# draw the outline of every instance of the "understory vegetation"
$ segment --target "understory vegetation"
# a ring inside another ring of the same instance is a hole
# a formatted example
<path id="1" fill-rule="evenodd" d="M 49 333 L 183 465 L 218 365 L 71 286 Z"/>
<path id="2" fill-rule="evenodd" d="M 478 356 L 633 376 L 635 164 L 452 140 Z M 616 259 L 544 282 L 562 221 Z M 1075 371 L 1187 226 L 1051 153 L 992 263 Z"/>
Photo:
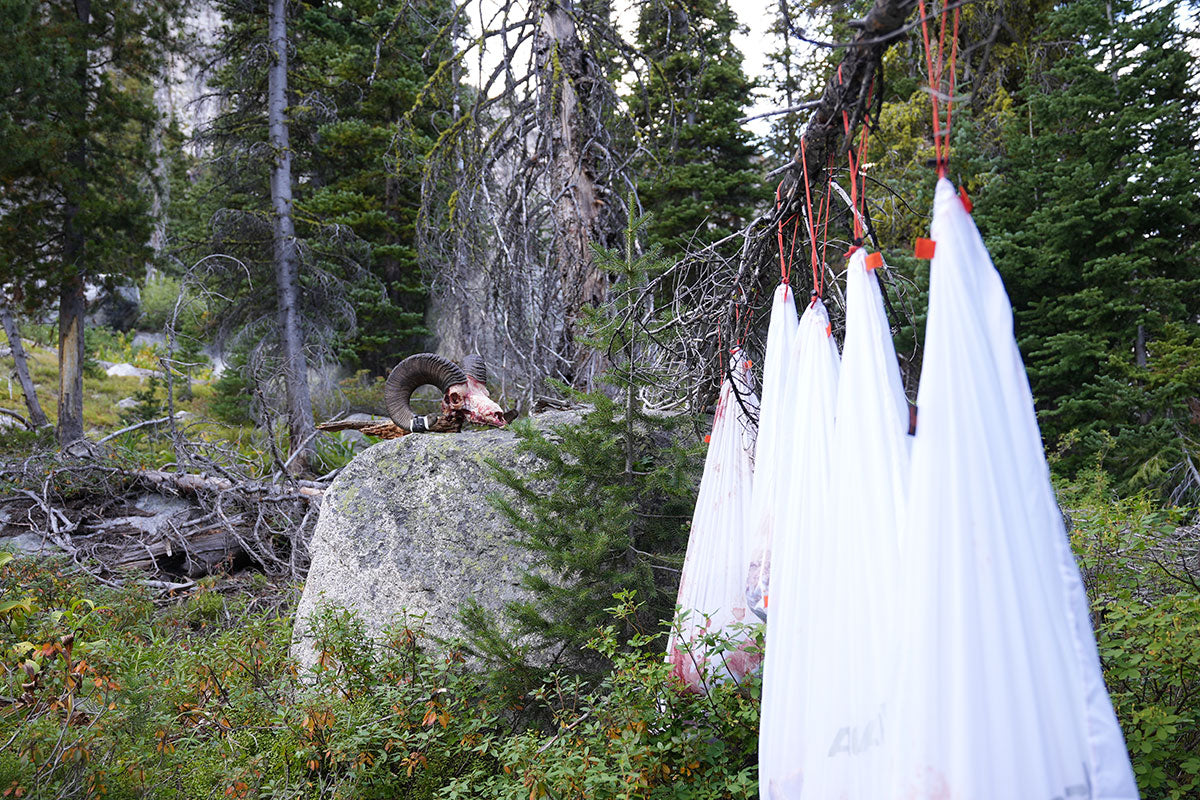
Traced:
<path id="1" fill-rule="evenodd" d="M 465 643 L 432 641 L 417 619 L 398 620 L 373 649 L 361 623 L 349 613 L 331 608 L 315 619 L 316 665 L 306 670 L 289 656 L 296 588 L 249 573 L 212 577 L 184 596 L 163 596 L 134 581 L 117 590 L 101 585 L 60 560 L 8 560 L 0 570 L 0 646 L 5 654 L 0 701 L 0 789 L 6 797 L 215 798 L 755 798 L 759 687 L 755 679 L 721 686 L 707 696 L 686 692 L 668 679 L 664 627 L 644 626 L 640 601 L 632 591 L 615 597 L 585 645 L 613 665 L 604 676 L 589 682 L 567 671 L 550 673 L 515 697 L 507 680 L 466 655 Z M 1085 573 L 1106 677 L 1144 798 L 1182 800 L 1200 792 L 1200 591 L 1200 532 L 1143 500 L 1116 501 L 1102 472 L 1060 489 L 1071 515 L 1073 543 Z"/>

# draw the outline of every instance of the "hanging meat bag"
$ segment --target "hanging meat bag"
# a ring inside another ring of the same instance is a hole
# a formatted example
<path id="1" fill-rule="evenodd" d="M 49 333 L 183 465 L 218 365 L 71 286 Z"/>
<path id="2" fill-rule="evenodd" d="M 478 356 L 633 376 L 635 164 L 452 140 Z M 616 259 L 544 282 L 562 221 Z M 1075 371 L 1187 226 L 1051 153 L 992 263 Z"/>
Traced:
<path id="1" fill-rule="evenodd" d="M 733 348 L 729 375 L 722 385 L 711 432 L 677 598 L 679 612 L 667 648 L 673 674 L 696 691 L 707 691 L 716 680 L 740 680 L 759 665 L 758 653 L 747 652 L 750 638 L 739 630 L 739 625 L 756 620 L 747 618 L 743 569 L 748 545 L 755 441 L 755 420 L 758 409 L 749 363 L 739 348 Z"/>
<path id="2" fill-rule="evenodd" d="M 831 598 L 820 594 L 830 589 L 821 580 L 821 571 L 825 568 L 834 512 L 829 481 L 838 386 L 839 357 L 824 304 L 816 299 L 801 316 L 792 359 L 792 383 L 788 394 L 795 399 L 796 426 L 790 455 L 791 499 L 787 514 L 777 526 L 772 555 L 773 576 L 769 623 L 766 629 L 766 646 L 759 754 L 762 797 L 798 797 L 799 767 L 810 720 L 806 715 L 814 691 L 828 691 L 829 687 L 816 687 L 808 680 L 810 659 L 822 655 L 811 650 L 811 614 L 824 610 Z"/>
<path id="3" fill-rule="evenodd" d="M 852 253 L 847 268 L 846 325 L 830 457 L 827 463 L 829 500 L 824 503 L 826 518 L 819 533 L 802 538 L 810 554 L 796 581 L 781 561 L 776 573 L 783 606 L 774 608 L 768 630 L 764 696 L 775 702 L 779 671 L 794 684 L 776 701 L 786 711 L 778 717 L 765 698 L 760 744 L 760 775 L 767 800 L 800 800 L 804 798 L 844 798 L 848 800 L 877 800 L 872 783 L 886 761 L 883 750 L 892 667 L 898 654 L 891 616 L 897 607 L 898 555 L 909 474 L 908 409 L 878 281 L 861 248 Z M 771 750 L 777 738 L 788 743 L 777 756 Z M 792 656 L 787 651 L 796 640 L 807 644 Z M 792 612 L 791 596 L 808 598 Z M 778 641 L 785 652 L 772 651 Z"/>
<path id="4" fill-rule="evenodd" d="M 893 746 L 887 797 L 915 800 L 952 797 L 992 800 L 1019 798 L 1082 798 L 1130 800 L 1138 796 L 1120 730 L 1103 685 L 1084 595 L 1050 483 L 1027 380 L 1013 336 L 1011 305 L 976 228 L 947 179 L 937 185 L 932 232 L 936 247 L 931 268 L 930 299 L 919 399 L 920 421 L 913 447 L 913 468 L 904 561 L 908 603 L 900 633 L 907 652 L 899 671 Z"/>
<path id="5" fill-rule="evenodd" d="M 746 571 L 745 593 L 748 607 L 762 619 L 766 620 L 769 597 L 771 551 L 773 534 L 777 522 L 786 512 L 790 467 L 790 454 L 795 404 L 789 394 L 789 362 L 798 326 L 793 290 L 788 283 L 783 283 L 775 290 L 769 322 L 757 443 L 753 498 L 752 549 Z"/>

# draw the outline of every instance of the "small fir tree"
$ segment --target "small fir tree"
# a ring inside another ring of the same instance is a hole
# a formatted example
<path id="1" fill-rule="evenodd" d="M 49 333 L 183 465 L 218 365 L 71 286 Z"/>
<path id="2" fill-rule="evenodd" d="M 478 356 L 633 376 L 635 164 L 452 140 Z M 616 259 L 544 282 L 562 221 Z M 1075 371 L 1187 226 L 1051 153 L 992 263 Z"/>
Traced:
<path id="1" fill-rule="evenodd" d="M 516 426 L 521 448 L 537 457 L 538 467 L 522 475 L 495 465 L 499 481 L 515 492 L 516 500 L 497 497 L 494 501 L 523 537 L 523 544 L 538 555 L 538 568 L 525 578 L 533 598 L 509 608 L 518 634 L 533 635 L 538 642 L 561 653 L 576 653 L 610 619 L 607 610 L 617 592 L 634 592 L 642 604 L 629 624 L 647 630 L 671 615 L 695 494 L 697 460 L 694 451 L 682 445 L 689 419 L 650 414 L 641 403 L 641 391 L 657 377 L 644 365 L 651 343 L 645 327 L 654 319 L 644 290 L 651 278 L 669 266 L 657 244 L 638 255 L 637 239 L 647 220 L 646 216 L 628 222 L 623 252 L 595 248 L 597 261 L 616 278 L 613 304 L 590 310 L 590 344 L 606 354 L 611 366 L 604 376 L 607 391 L 573 395 L 591 407 L 579 425 L 558 425 L 545 432 L 526 422 Z"/>

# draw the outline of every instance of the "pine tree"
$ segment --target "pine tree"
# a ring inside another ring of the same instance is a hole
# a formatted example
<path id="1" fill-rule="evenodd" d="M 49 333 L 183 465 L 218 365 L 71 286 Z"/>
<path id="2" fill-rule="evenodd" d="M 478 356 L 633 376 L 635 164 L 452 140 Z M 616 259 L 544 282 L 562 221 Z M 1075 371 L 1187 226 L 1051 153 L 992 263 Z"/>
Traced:
<path id="1" fill-rule="evenodd" d="M 1020 103 L 1008 112 L 1003 155 L 995 165 L 996 176 L 980 194 L 976 214 L 1017 311 L 1017 329 L 1048 444 L 1063 447 L 1059 467 L 1068 474 L 1102 460 L 1127 490 L 1143 486 L 1177 489 L 1200 440 L 1195 359 L 1200 352 L 1200 190 L 1200 150 L 1197 146 L 1197 67 L 1177 22 L 1181 3 L 1150 4 L 1081 0 L 1054 9 L 1039 51 L 1046 69 L 1028 71 Z"/>
<path id="2" fill-rule="evenodd" d="M 0 26 L 5 32 L 5 57 L 0 62 L 0 82 L 5 88 L 0 114 L 0 184 L 6 188 L 0 208 L 0 281 L 29 308 L 44 308 L 57 299 L 59 322 L 59 380 L 57 438 L 63 447 L 83 438 L 84 284 L 110 282 L 141 273 L 150 255 L 149 189 L 153 170 L 151 143 L 156 116 L 151 89 L 181 10 L 179 2 L 146 3 L 124 0 L 119 2 L 3 0 L 0 4 Z"/>
<path id="3" fill-rule="evenodd" d="M 382 373 L 411 351 L 426 332 L 424 323 L 427 295 L 416 251 L 416 217 L 420 206 L 421 158 L 439 134 L 432 121 L 438 111 L 450 108 L 458 88 L 447 71 L 436 75 L 438 65 L 450 56 L 448 38 L 438 32 L 447 22 L 451 4 L 442 0 L 414 3 L 350 0 L 337 4 L 309 3 L 296 20 L 295 84 L 306 97 L 318 97 L 337 113 L 301 114 L 301 119 L 311 120 L 307 145 L 301 152 L 300 167 L 310 175 L 299 204 L 303 216 L 322 226 L 343 225 L 369 247 L 364 255 L 370 279 L 353 281 L 350 292 L 357 318 L 356 331 L 342 350 L 349 364 Z M 418 95 L 423 93 L 422 109 L 413 109 Z"/>
<path id="4" fill-rule="evenodd" d="M 426 88 L 440 53 L 438 35 L 450 6 L 442 0 L 420 3 L 351 1 L 337 4 L 302 2 L 290 5 L 289 104 L 287 119 L 292 156 L 295 230 L 300 258 L 300 303 L 309 357 L 383 372 L 417 345 L 422 334 L 426 294 L 415 251 L 415 216 L 419 203 L 420 162 L 417 155 L 436 132 L 431 121 L 441 102 L 439 83 Z M 232 1 L 220 5 L 226 23 L 221 47 L 223 60 L 212 84 L 225 100 L 225 112 L 203 136 L 212 149 L 188 204 L 212 210 L 209 236 L 185 262 L 213 250 L 235 256 L 246 269 L 228 269 L 215 279 L 231 302 L 220 313 L 228 333 L 269 344 L 251 355 L 247 366 L 267 389 L 273 377 L 274 339 L 270 231 L 263 223 L 270 208 L 266 107 L 267 63 L 259 43 L 266 40 L 265 5 Z M 191 233 L 194 214 L 184 213 L 178 233 Z M 424 110 L 410 116 L 417 93 L 426 91 Z"/>
<path id="5" fill-rule="evenodd" d="M 603 375 L 608 390 L 576 395 L 591 407 L 579 425 L 560 425 L 545 433 L 527 424 L 516 427 L 523 449 L 536 455 L 540 466 L 526 474 L 498 468 L 499 481 L 516 492 L 516 502 L 497 499 L 498 506 L 523 536 L 523 544 L 538 555 L 540 568 L 525 578 L 534 599 L 511 607 L 518 634 L 532 635 L 545 647 L 576 653 L 611 616 L 606 612 L 618 591 L 634 592 L 642 605 L 632 623 L 647 631 L 673 612 L 678 570 L 687 541 L 687 528 L 695 496 L 695 460 L 683 442 L 688 419 L 647 413 L 640 400 L 640 390 L 656 381 L 652 370 L 644 366 L 650 340 L 645 328 L 654 321 L 644 290 L 651 277 L 670 266 L 657 245 L 638 255 L 637 237 L 647 218 L 630 220 L 622 252 L 594 248 L 598 263 L 616 278 L 612 305 L 590 311 L 591 344 L 606 355 L 611 368 Z"/>
<path id="6" fill-rule="evenodd" d="M 651 63 L 636 90 L 633 109 L 647 136 L 650 157 L 639 190 L 643 205 L 655 213 L 648 230 L 650 242 L 663 244 L 669 254 L 681 253 L 689 244 L 706 245 L 740 229 L 751 218 L 755 205 L 767 196 L 753 163 L 758 154 L 748 131 L 738 122 L 753 86 L 742 69 L 742 56 L 731 40 L 739 24 L 726 0 L 666 0 L 642 5 L 636 39 Z"/>

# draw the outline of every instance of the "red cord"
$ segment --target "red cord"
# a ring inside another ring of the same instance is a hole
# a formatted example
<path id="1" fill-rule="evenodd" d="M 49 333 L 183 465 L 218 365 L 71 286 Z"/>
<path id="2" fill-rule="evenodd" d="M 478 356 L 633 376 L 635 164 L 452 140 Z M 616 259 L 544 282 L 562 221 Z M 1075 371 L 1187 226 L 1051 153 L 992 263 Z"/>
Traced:
<path id="1" fill-rule="evenodd" d="M 783 238 L 783 219 L 780 214 L 777 224 L 777 237 L 781 271 L 781 283 L 785 284 L 789 284 L 789 265 L 785 262 Z M 780 191 L 781 182 L 777 187 L 776 192 L 776 198 L 777 212 L 780 212 L 782 208 L 781 204 Z"/>
<path id="2" fill-rule="evenodd" d="M 960 7 L 955 7 L 953 15 L 953 35 L 951 47 L 949 89 L 947 102 L 945 140 L 943 149 L 945 157 L 938 177 L 944 177 L 948 163 L 950 142 L 951 120 L 954 93 L 956 89 L 956 65 L 959 34 Z"/>
<path id="3" fill-rule="evenodd" d="M 827 263 L 828 229 L 833 181 L 833 156 L 831 152 L 827 169 L 829 176 L 823 211 L 822 250 L 820 261 L 820 291 L 818 296 L 823 296 L 824 271 Z"/>
<path id="4" fill-rule="evenodd" d="M 864 123 L 857 152 L 852 147 L 848 152 L 848 157 L 850 176 L 853 239 L 860 240 L 864 234 L 862 220 L 865 215 L 865 181 L 859 192 L 859 170 L 867 150 L 869 135 L 869 127 Z M 851 134 L 848 112 L 843 108 L 843 122 L 844 130 L 848 138 Z M 869 108 L 873 93 L 874 79 L 868 89 L 866 101 Z M 841 64 L 838 68 L 838 78 L 839 84 L 843 83 Z M 861 199 L 862 212 L 860 212 L 860 195 Z M 853 246 L 849 252 L 853 252 Z"/>
<path id="5" fill-rule="evenodd" d="M 813 218 L 811 192 L 806 156 L 805 140 L 802 136 L 801 141 L 802 165 L 804 172 L 804 180 L 807 204 L 806 205 L 810 243 L 811 265 L 813 277 L 813 290 L 817 297 L 821 296 L 820 278 L 818 269 L 817 256 L 816 228 Z"/>
<path id="6" fill-rule="evenodd" d="M 936 70 L 934 63 L 928 28 L 928 18 L 924 0 L 918 0 L 918 4 L 931 98 L 932 119 L 935 159 L 939 177 L 945 177 L 948 165 L 953 101 L 956 87 L 956 64 L 958 48 L 960 8 L 954 8 L 949 60 L 949 84 L 942 85 L 945 72 L 945 40 L 947 27 L 945 2 L 940 13 L 941 25 L 938 40 Z M 944 129 L 941 124 L 939 96 L 944 93 L 946 100 L 946 119 Z"/>

